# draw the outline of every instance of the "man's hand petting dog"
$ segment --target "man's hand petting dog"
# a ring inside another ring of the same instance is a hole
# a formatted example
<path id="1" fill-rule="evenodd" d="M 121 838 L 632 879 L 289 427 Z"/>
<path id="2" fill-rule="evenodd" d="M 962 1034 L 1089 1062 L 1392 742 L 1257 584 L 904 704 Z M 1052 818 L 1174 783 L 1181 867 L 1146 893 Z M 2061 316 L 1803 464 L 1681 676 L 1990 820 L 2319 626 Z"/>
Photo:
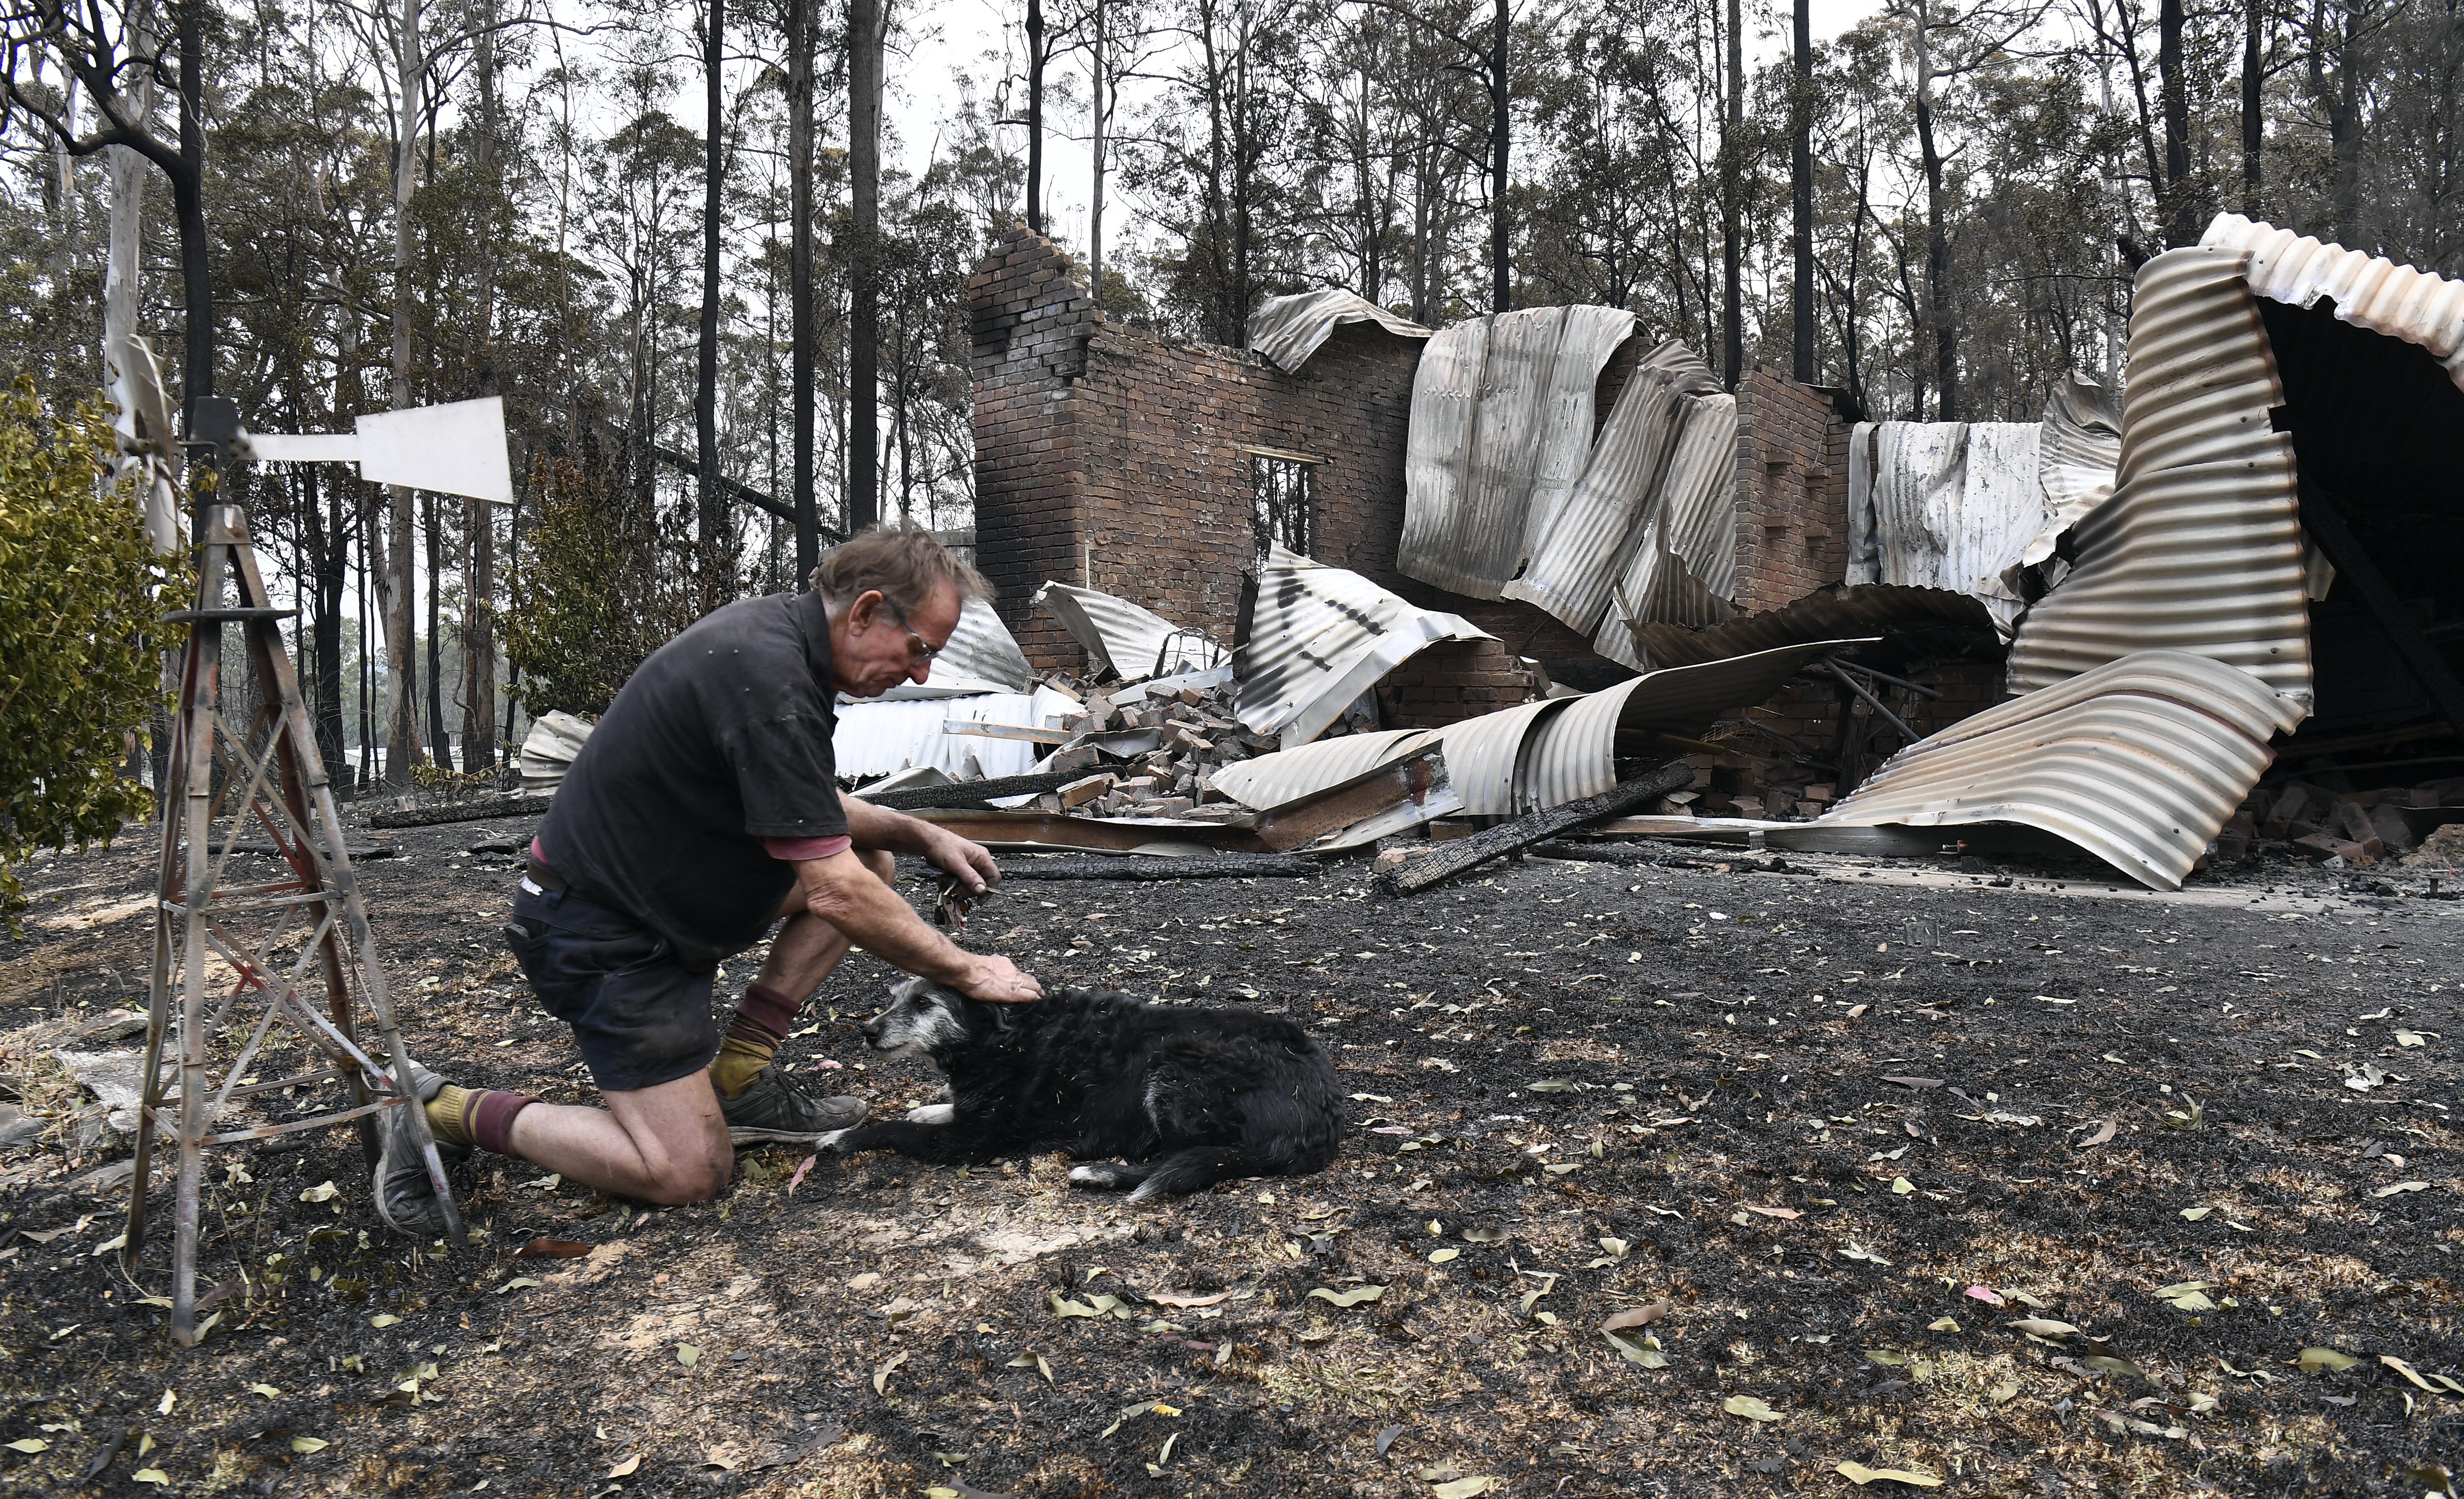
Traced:
<path id="1" fill-rule="evenodd" d="M 1010 959 L 1000 955 L 975 955 L 976 960 L 965 980 L 952 987 L 970 998 L 988 1003 L 1023 1004 L 1035 1002 L 1043 996 L 1044 989 L 1039 980 L 1021 971 Z"/>

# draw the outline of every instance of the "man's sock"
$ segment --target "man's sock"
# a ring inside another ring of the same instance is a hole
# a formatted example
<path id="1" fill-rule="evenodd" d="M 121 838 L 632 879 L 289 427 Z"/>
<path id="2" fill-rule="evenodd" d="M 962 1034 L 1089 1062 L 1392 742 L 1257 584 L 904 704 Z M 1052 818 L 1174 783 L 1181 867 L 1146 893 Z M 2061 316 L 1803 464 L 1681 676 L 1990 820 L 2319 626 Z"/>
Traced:
<path id="1" fill-rule="evenodd" d="M 741 1095 L 760 1075 L 790 1030 L 802 1005 L 774 988 L 756 982 L 750 985 L 726 1031 L 720 1047 L 709 1069 L 714 1088 L 723 1099 Z"/>
<path id="2" fill-rule="evenodd" d="M 525 1108 L 540 1101 L 538 1097 L 502 1091 L 468 1089 L 448 1084 L 424 1108 L 432 1136 L 441 1142 L 476 1146 L 501 1155 L 514 1156 L 509 1138 L 514 1119 Z"/>

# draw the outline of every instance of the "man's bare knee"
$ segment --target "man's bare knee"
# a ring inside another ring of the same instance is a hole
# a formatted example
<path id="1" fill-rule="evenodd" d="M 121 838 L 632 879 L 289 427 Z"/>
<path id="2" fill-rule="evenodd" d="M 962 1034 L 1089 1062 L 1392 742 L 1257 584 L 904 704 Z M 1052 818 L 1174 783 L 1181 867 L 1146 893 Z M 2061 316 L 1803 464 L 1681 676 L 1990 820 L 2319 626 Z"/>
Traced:
<path id="1" fill-rule="evenodd" d="M 893 882 L 895 872 L 895 857 L 887 850 L 873 849 L 856 850 L 858 857 L 870 871 L 886 884 Z"/>

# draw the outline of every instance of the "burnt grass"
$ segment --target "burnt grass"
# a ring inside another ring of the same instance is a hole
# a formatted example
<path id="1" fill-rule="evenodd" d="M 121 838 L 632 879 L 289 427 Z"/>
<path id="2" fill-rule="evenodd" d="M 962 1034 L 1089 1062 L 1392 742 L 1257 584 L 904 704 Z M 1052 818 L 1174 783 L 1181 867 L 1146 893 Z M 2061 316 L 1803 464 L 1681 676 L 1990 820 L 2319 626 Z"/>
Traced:
<path id="1" fill-rule="evenodd" d="M 1995 885 L 1989 871 L 1809 860 L 1784 872 L 1696 854 L 1654 865 L 1515 861 L 1407 901 L 1375 896 L 1358 862 L 1315 879 L 1125 883 L 1012 880 L 969 934 L 1053 982 L 1294 1013 L 1320 1034 L 1352 1098 L 1353 1134 L 1332 1169 L 1149 1206 L 1069 1189 L 1058 1157 L 955 1172 L 887 1156 L 816 1162 L 787 1147 L 746 1152 L 722 1201 L 653 1212 L 484 1155 L 459 1174 L 471 1249 L 408 1244 L 377 1224 L 356 1139 L 341 1129 L 210 1153 L 202 1285 L 237 1282 L 202 1347 L 181 1352 L 166 1337 L 167 1236 L 158 1231 L 133 1285 L 107 1252 L 125 1193 L 77 1184 L 127 1150 L 109 1137 L 74 1153 L 68 1124 L 0 1162 L 0 1487 L 12 1493 L 555 1494 L 1421 1495 L 1487 1476 L 1500 1495 L 1849 1493 L 1839 1462 L 1936 1475 L 1945 1493 L 2439 1493 L 2464 1439 L 2464 1396 L 2418 1387 L 2394 1366 L 2464 1378 L 2457 1327 L 2456 906 L 2376 880 L 2343 886 L 2280 865 L 2200 882 L 2204 902 L 2122 892 L 2083 866 Z M 414 1053 L 453 1077 L 571 1101 L 592 1097 L 566 1032 L 535 1009 L 497 936 L 516 874 L 503 849 L 525 829 L 457 825 L 397 834 L 363 878 Z M 36 1036 L 143 996 L 149 851 L 135 838 L 32 866 L 26 938 L 0 950 L 0 1026 L 21 1098 L 68 1097 Z M 784 1059 L 889 1111 L 935 1097 L 920 1067 L 869 1063 L 856 1035 L 887 975 L 860 955 L 825 987 Z M 1618 1349 L 1601 1322 L 1665 1301 Z M 588 1247 L 586 1258 L 516 1257 L 541 1236 Z M 2305 1348 L 2341 1350 L 2350 1367 L 2303 1368 Z M 2042 1337 L 2010 1326 L 2032 1315 L 2079 1330 Z M 2153 1293 L 2199 1280 L 2204 1309 Z"/>

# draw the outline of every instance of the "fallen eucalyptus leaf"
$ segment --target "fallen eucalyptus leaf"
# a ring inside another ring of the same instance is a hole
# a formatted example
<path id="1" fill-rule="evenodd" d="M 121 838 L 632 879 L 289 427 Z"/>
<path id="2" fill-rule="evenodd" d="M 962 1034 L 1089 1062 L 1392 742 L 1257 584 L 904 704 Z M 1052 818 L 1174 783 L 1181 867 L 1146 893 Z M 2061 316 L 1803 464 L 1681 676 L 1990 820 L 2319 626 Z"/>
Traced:
<path id="1" fill-rule="evenodd" d="M 1953 1317 L 1946 1316 L 1928 1324 L 1928 1331 L 1955 1333 L 1961 1331 L 1960 1326 Z"/>
<path id="2" fill-rule="evenodd" d="M 606 1475 L 609 1479 L 628 1477 L 638 1470 L 643 1460 L 643 1455 L 638 1452 L 610 1467 Z"/>
<path id="3" fill-rule="evenodd" d="M 1349 1308 L 1380 1299 L 1386 1288 L 1382 1286 L 1359 1286 L 1339 1293 L 1325 1287 L 1314 1288 L 1308 1293 L 1310 1298 L 1323 1299 L 1340 1308 Z"/>
<path id="4" fill-rule="evenodd" d="M 40 1438 L 22 1438 L 4 1444 L 8 1448 L 30 1455 L 49 1450 L 50 1443 Z"/>
<path id="5" fill-rule="evenodd" d="M 2379 1363 L 2393 1370 L 2418 1388 L 2431 1393 L 2439 1393 L 2436 1388 L 2425 1380 L 2422 1377 L 2407 1360 L 2391 1355 L 2380 1355 Z"/>
<path id="6" fill-rule="evenodd" d="M 1879 1481 L 1886 1481 L 1925 1488 L 1939 1487 L 1943 1482 L 1942 1478 L 1910 1470 L 1891 1468 L 1872 1468 L 1851 1461 L 1844 1461 L 1837 1465 L 1835 1471 L 1860 1487 Z"/>
<path id="7" fill-rule="evenodd" d="M 1494 1476 L 1482 1475 L 1467 1477 L 1438 1485 L 1432 1491 L 1436 1499 L 1473 1499 L 1499 1487 L 1503 1480 Z"/>
<path id="8" fill-rule="evenodd" d="M 2073 1336 L 2079 1332 L 2078 1326 L 2056 1319 L 2032 1317 L 2013 1320 L 2007 1325 L 2023 1333 L 2038 1336 L 2055 1337 Z"/>
<path id="9" fill-rule="evenodd" d="M 540 1283 L 537 1278 L 528 1276 L 516 1276 L 497 1287 L 495 1293 L 502 1294 L 521 1289 L 538 1287 Z"/>
<path id="10" fill-rule="evenodd" d="M 303 1202 L 318 1203 L 327 1202 L 340 1195 L 340 1190 L 333 1181 L 329 1180 L 317 1186 L 300 1191 L 298 1200 Z"/>
<path id="11" fill-rule="evenodd" d="M 1673 1313 L 1673 1302 L 1666 1299 L 1660 1299 L 1639 1307 L 1626 1309 L 1614 1314 L 1601 1324 L 1600 1332 L 1611 1333 L 1645 1326 Z"/>
<path id="12" fill-rule="evenodd" d="M 1783 1417 L 1760 1399 L 1749 1396 L 1732 1396 L 1724 1401 L 1722 1408 L 1726 1413 L 1759 1423 L 1777 1423 Z"/>
<path id="13" fill-rule="evenodd" d="M 310 1436 L 295 1436 L 290 1439 L 291 1449 L 297 1454 L 313 1454 L 328 1447 L 330 1444 L 327 1440 Z"/>
<path id="14" fill-rule="evenodd" d="M 683 1344 L 676 1349 L 676 1357 L 679 1363 L 688 1368 L 696 1367 L 702 1352 L 696 1345 Z"/>
<path id="15" fill-rule="evenodd" d="M 1882 1267 L 1889 1267 L 1894 1263 L 1852 1240 L 1849 1245 L 1840 1251 L 1842 1258 L 1863 1262 Z"/>
<path id="16" fill-rule="evenodd" d="M 1459 1257 L 1462 1250 L 1452 1247 L 1446 1247 L 1434 1251 L 1427 1257 L 1430 1264 L 1445 1264 Z"/>
<path id="17" fill-rule="evenodd" d="M 2341 1371 L 2356 1367 L 2362 1360 L 2332 1348 L 2321 1347 L 2309 1347 L 2301 1350 L 2297 1360 L 2299 1367 L 2308 1373 L 2321 1370 Z"/>
<path id="18" fill-rule="evenodd" d="M 2180 1215 L 2183 1219 L 2193 1222 L 2201 1221 L 2212 1213 L 2212 1208 L 2208 1206 L 2198 1206 L 2180 1210 Z"/>
<path id="19" fill-rule="evenodd" d="M 1502 1227 L 1486 1226 L 1464 1228 L 1462 1237 L 1468 1243 L 1485 1245 L 1504 1242 L 1511 1236 L 1510 1231 Z"/>
<path id="20" fill-rule="evenodd" d="M 871 1382 L 877 1396 L 886 1397 L 886 1389 L 891 1374 L 910 1358 L 910 1351 L 902 1349 L 892 1355 L 874 1373 Z"/>
<path id="21" fill-rule="evenodd" d="M 2398 1194 L 2413 1192 L 2427 1189 L 2432 1184 L 2425 1181 L 2407 1181 L 2397 1183 L 2373 1190 L 2370 1195 L 2374 1198 L 2384 1198 Z"/>

